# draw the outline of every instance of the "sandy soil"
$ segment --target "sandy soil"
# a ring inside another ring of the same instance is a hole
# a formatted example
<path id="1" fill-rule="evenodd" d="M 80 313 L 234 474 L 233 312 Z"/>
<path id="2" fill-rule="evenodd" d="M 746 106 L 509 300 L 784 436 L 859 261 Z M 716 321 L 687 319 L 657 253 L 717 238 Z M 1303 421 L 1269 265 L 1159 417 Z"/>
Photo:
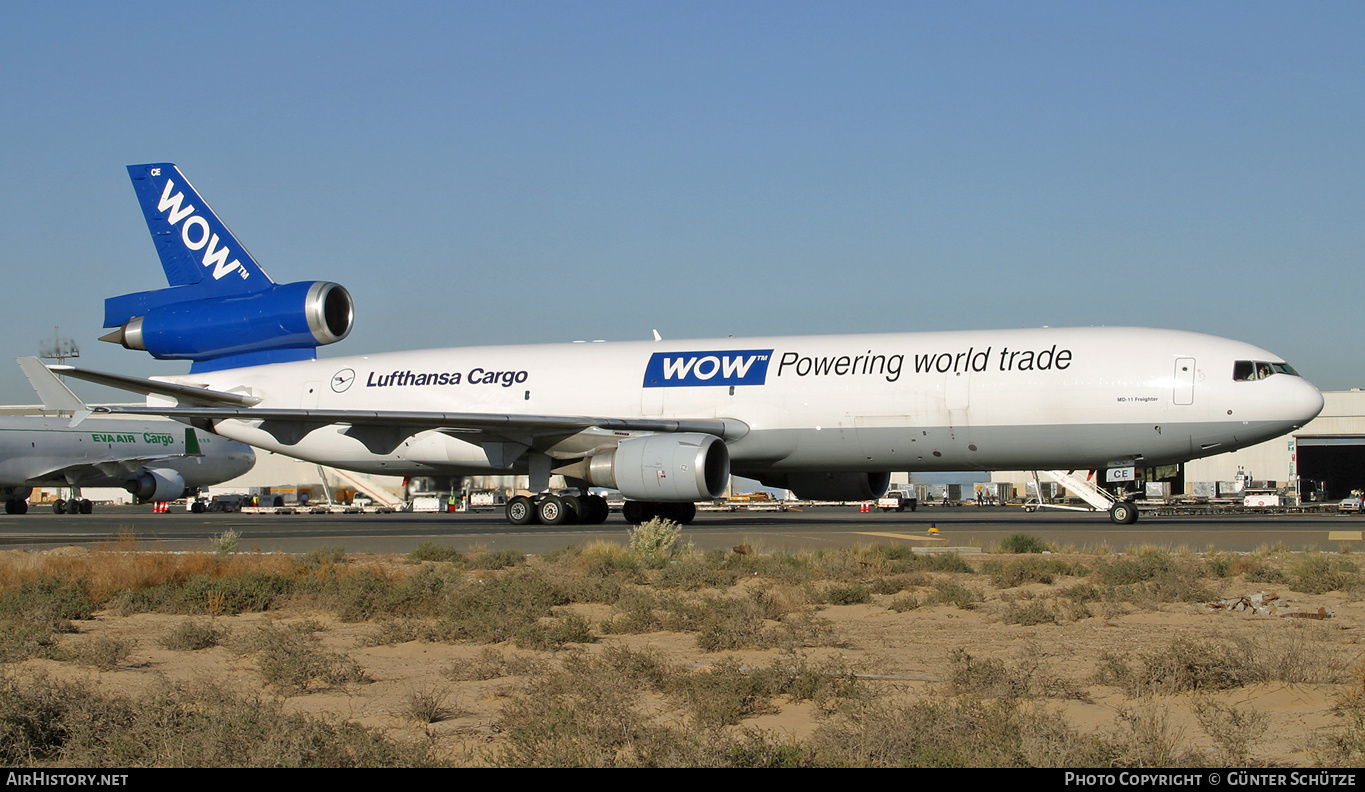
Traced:
<path id="1" fill-rule="evenodd" d="M 1096 668 L 1105 652 L 1136 658 L 1183 636 L 1275 641 L 1303 632 L 1314 639 L 1314 653 L 1347 667 L 1359 665 L 1365 603 L 1338 592 L 1309 596 L 1234 578 L 1217 581 L 1221 604 L 1265 594 L 1274 598 L 1270 606 L 1253 610 L 1185 603 L 1149 607 L 1091 605 L 1094 616 L 1060 624 L 1022 625 L 1004 623 L 1002 614 L 1009 604 L 1043 598 L 1082 580 L 1062 577 L 1053 583 L 997 591 L 983 575 L 963 581 L 985 593 L 987 600 L 970 611 L 943 604 L 898 613 L 887 606 L 892 596 L 878 595 L 872 604 L 821 607 L 818 614 L 832 624 L 842 646 L 806 649 L 808 661 L 840 655 L 856 670 L 885 677 L 886 695 L 945 695 L 953 650 L 965 650 L 974 657 L 1036 662 L 1041 672 L 1082 692 L 1080 698 L 1050 698 L 1046 705 L 1061 708 L 1071 723 L 1087 730 L 1114 729 L 1120 711 L 1136 706 L 1161 708 L 1186 745 L 1208 753 L 1219 750 L 1193 717 L 1193 694 L 1131 699 L 1117 688 L 1093 684 Z M 500 707 L 523 680 L 516 677 L 454 683 L 445 672 L 453 666 L 471 663 L 485 646 L 416 642 L 367 647 L 374 623 L 342 623 L 328 613 L 287 611 L 217 618 L 216 623 L 241 636 L 267 620 L 287 624 L 310 618 L 324 628 L 319 634 L 326 647 L 355 659 L 374 682 L 288 696 L 289 707 L 376 727 L 404 740 L 432 736 L 443 753 L 466 762 L 501 739 L 492 725 Z M 144 689 L 159 677 L 188 681 L 204 678 L 229 681 L 243 689 L 260 690 L 262 683 L 253 660 L 222 646 L 200 651 L 171 651 L 158 641 L 188 618 L 181 615 L 139 614 L 123 618 L 98 612 L 92 620 L 77 622 L 78 632 L 61 639 L 72 643 L 109 637 L 133 641 L 133 653 L 115 670 L 100 670 L 70 662 L 31 659 L 19 665 L 60 677 L 89 679 L 113 691 Z M 1219 701 L 1251 708 L 1267 715 L 1265 730 L 1251 748 L 1257 761 L 1285 765 L 1311 765 L 1313 735 L 1343 722 L 1334 705 L 1353 684 L 1347 674 L 1340 682 L 1307 684 L 1265 683 L 1212 694 Z M 599 652 L 614 644 L 651 649 L 676 662 L 705 666 L 729 655 L 750 666 L 766 666 L 784 657 L 778 650 L 714 653 L 700 651 L 692 634 L 658 633 L 607 636 L 571 651 Z M 448 687 L 457 716 L 431 724 L 417 724 L 401 715 L 412 692 Z M 812 705 L 778 703 L 780 712 L 751 719 L 744 725 L 806 737 L 817 725 L 817 713 Z M 610 611 L 604 606 L 574 606 L 594 622 Z M 508 646 L 505 651 L 553 658 L 555 653 L 530 653 Z"/>

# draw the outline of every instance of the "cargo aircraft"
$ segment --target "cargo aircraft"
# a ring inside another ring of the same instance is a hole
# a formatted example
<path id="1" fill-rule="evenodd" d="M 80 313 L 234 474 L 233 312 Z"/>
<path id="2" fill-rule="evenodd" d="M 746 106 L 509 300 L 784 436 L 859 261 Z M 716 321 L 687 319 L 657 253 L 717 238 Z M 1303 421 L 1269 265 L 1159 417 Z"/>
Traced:
<path id="1" fill-rule="evenodd" d="M 106 339 L 163 359 L 192 361 L 189 374 L 142 379 L 55 365 L 65 375 L 146 394 L 147 405 L 105 411 L 169 416 L 255 446 L 320 464 L 377 474 L 416 475 L 526 474 L 534 495 L 511 498 L 505 511 L 511 523 L 603 522 L 608 504 L 589 488 L 614 488 L 626 498 L 625 517 L 632 522 L 659 515 L 687 523 L 698 501 L 719 497 L 733 473 L 818 501 L 878 498 L 893 471 L 1140 469 L 1239 449 L 1287 433 L 1314 418 L 1323 406 L 1322 394 L 1277 355 L 1247 343 L 1191 332 L 1125 327 L 1059 328 L 449 348 L 317 360 L 316 347 L 345 339 L 353 324 L 353 302 L 346 289 L 332 282 L 274 283 L 173 164 L 145 164 L 127 168 L 171 287 L 106 299 Z M 1109 517 L 1122 525 L 1138 518 L 1132 501 L 1109 496 Z M 553 474 L 565 476 L 568 492 L 550 491 Z"/>
<path id="2" fill-rule="evenodd" d="M 69 419 L 35 416 L 0 416 L 0 497 L 4 497 L 6 514 L 25 514 L 33 487 L 71 488 L 71 497 L 54 500 L 51 507 L 58 514 L 91 514 L 94 508 L 90 500 L 81 496 L 81 487 L 124 487 L 140 502 L 173 501 L 248 472 L 255 463 L 255 452 L 248 446 L 222 437 L 199 437 L 194 429 L 166 420 L 89 419 L 72 428 Z M 49 377 L 36 358 L 25 358 L 25 365 L 37 365 L 39 376 Z"/>

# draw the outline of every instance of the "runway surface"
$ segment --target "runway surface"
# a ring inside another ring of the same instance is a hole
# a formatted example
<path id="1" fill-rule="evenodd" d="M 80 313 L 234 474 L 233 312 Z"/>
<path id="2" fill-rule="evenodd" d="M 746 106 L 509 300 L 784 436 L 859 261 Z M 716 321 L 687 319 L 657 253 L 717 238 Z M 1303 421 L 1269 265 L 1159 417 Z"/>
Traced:
<path id="1" fill-rule="evenodd" d="M 1045 511 L 1028 514 L 1018 507 L 932 507 L 904 513 L 860 513 L 855 507 L 822 507 L 799 512 L 702 512 L 682 535 L 702 550 L 746 545 L 757 550 L 813 550 L 858 544 L 903 544 L 920 549 L 988 550 L 1013 533 L 1030 533 L 1060 549 L 1086 549 L 1107 545 L 1115 550 L 1143 544 L 1245 552 L 1280 543 L 1292 550 L 1365 550 L 1365 517 L 1346 515 L 1143 516 L 1136 525 L 1116 527 L 1102 514 Z M 628 526 L 617 513 L 603 526 L 510 526 L 499 512 L 336 515 L 153 514 L 150 506 L 98 507 L 92 515 L 59 516 L 36 507 L 28 514 L 0 516 L 0 549 L 46 549 L 67 545 L 95 548 L 132 547 L 140 550 L 209 551 L 213 537 L 231 529 L 239 534 L 238 550 L 300 553 L 340 546 L 348 553 L 407 553 L 426 541 L 460 548 L 514 549 L 535 554 L 598 540 L 626 542 Z"/>

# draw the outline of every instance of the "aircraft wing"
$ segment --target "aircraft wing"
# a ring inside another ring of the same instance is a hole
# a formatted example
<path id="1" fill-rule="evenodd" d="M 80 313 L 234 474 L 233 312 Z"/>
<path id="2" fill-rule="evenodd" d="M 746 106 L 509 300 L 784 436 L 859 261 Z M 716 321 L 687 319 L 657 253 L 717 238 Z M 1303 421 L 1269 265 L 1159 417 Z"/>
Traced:
<path id="1" fill-rule="evenodd" d="M 215 422 L 228 419 L 261 421 L 260 427 L 281 442 L 292 446 L 314 429 L 329 425 L 349 425 L 346 434 L 356 437 L 375 453 L 389 453 L 407 438 L 419 431 L 434 430 L 457 435 L 468 435 L 471 442 L 512 442 L 531 447 L 535 438 L 551 436 L 565 437 L 592 429 L 627 432 L 673 433 L 702 433 L 733 440 L 747 433 L 749 426 L 735 419 L 624 419 L 607 417 L 392 411 L 203 407 L 111 407 L 90 408 L 97 413 L 163 416 L 182 420 Z"/>
<path id="2" fill-rule="evenodd" d="M 446 412 L 347 410 L 267 408 L 251 406 L 260 402 L 255 397 L 63 366 L 47 366 L 33 358 L 19 360 L 41 395 L 55 390 L 46 384 L 40 389 L 41 371 L 55 381 L 55 370 L 72 377 L 143 394 L 156 394 L 176 398 L 180 404 L 162 407 L 101 406 L 81 408 L 96 413 L 164 416 L 199 425 L 225 420 L 261 421 L 260 428 L 288 446 L 296 443 L 313 430 L 330 425 L 347 425 L 346 433 L 363 442 L 372 452 L 388 454 L 415 432 L 433 430 L 463 436 L 475 443 L 532 446 L 537 438 L 565 437 L 589 430 L 662 433 L 702 433 L 733 441 L 747 434 L 749 427 L 736 419 L 659 419 Z"/>

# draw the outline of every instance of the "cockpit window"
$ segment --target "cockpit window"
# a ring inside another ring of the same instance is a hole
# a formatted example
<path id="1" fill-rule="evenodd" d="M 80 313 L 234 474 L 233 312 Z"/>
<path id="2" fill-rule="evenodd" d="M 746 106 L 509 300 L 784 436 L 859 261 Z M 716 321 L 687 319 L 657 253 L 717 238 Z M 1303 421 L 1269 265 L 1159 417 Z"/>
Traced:
<path id="1" fill-rule="evenodd" d="M 1286 363 L 1280 362 L 1250 361 L 1234 361 L 1233 381 L 1248 381 L 1265 379 L 1277 373 L 1298 376 L 1298 372 Z"/>

